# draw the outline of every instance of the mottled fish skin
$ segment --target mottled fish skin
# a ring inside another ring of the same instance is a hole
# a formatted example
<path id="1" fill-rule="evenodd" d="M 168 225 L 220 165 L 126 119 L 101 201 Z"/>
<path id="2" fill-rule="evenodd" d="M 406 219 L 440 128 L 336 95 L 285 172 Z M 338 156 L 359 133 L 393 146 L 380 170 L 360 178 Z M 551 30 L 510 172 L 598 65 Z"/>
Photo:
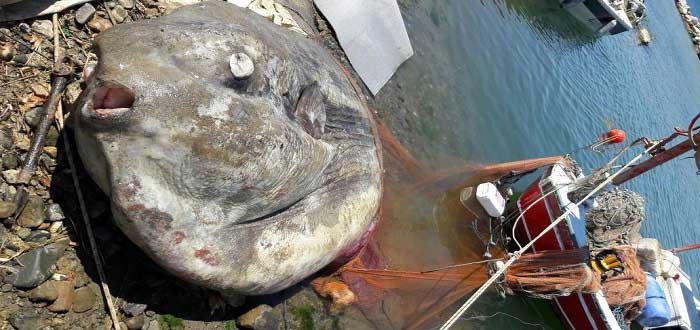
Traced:
<path id="1" fill-rule="evenodd" d="M 98 65 L 76 107 L 76 138 L 82 161 L 95 182 L 110 196 L 115 221 L 124 233 L 164 268 L 183 279 L 228 294 L 256 295 L 276 292 L 297 283 L 358 246 L 376 221 L 381 193 L 381 166 L 372 122 L 350 84 L 330 55 L 317 43 L 297 33 L 286 30 L 249 11 L 219 0 L 182 8 L 165 17 L 116 26 L 97 37 Z M 253 73 L 241 79 L 233 76 L 230 66 L 231 55 L 243 53 L 255 63 Z"/>

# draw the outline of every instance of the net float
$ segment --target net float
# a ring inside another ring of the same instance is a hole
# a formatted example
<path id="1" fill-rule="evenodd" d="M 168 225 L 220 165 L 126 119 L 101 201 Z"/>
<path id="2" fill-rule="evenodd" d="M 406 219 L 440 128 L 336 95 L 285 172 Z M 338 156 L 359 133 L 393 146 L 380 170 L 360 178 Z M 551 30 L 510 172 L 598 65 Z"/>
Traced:
<path id="1" fill-rule="evenodd" d="M 609 131 L 602 134 L 599 139 L 599 142 L 603 144 L 616 144 L 624 142 L 626 138 L 626 134 L 624 130 L 620 129 L 613 129 Z"/>

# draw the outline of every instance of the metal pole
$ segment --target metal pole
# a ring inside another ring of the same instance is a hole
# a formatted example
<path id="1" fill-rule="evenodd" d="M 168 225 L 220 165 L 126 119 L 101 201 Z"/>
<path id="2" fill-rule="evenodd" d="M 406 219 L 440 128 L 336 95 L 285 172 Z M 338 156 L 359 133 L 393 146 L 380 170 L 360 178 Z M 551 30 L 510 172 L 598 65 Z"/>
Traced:
<path id="1" fill-rule="evenodd" d="M 686 139 L 686 140 L 669 149 L 666 150 L 659 153 L 647 160 L 629 169 L 613 180 L 612 184 L 616 185 L 620 185 L 638 176 L 687 152 L 693 150 L 693 147 L 690 139 Z M 700 140 L 700 133 L 698 133 L 693 137 L 696 141 Z"/>
<path id="2" fill-rule="evenodd" d="M 674 248 L 670 251 L 675 254 L 676 253 L 684 252 L 697 249 L 700 249 L 700 244 L 696 243 L 695 244 L 691 244 Z"/>

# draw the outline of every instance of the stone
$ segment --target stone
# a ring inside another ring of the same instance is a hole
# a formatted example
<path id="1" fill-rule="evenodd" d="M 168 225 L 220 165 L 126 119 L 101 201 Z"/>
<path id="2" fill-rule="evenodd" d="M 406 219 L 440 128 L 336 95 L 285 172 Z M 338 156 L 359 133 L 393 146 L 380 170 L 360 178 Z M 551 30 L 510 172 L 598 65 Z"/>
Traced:
<path id="1" fill-rule="evenodd" d="M 18 176 L 19 172 L 18 170 L 10 169 L 11 170 L 6 170 L 2 172 L 2 176 L 5 181 L 6 182 L 10 184 L 17 184 L 18 182 Z"/>
<path id="2" fill-rule="evenodd" d="M 75 16 L 76 22 L 80 24 L 84 24 L 90 20 L 94 15 L 96 11 L 96 10 L 92 4 L 88 3 L 86 3 L 77 10 L 76 9 Z"/>
<path id="3" fill-rule="evenodd" d="M 27 229 L 19 226 L 14 226 L 12 229 L 14 233 L 9 232 L 5 231 L 3 234 L 2 240 L 4 243 L 3 247 L 13 250 L 17 251 L 24 250 L 28 249 L 29 247 L 21 238 L 16 235 L 16 232 L 20 229 Z"/>
<path id="4" fill-rule="evenodd" d="M 13 62 L 20 64 L 26 64 L 29 58 L 26 54 L 16 54 L 12 59 Z"/>
<path id="5" fill-rule="evenodd" d="M 16 227 L 15 232 L 15 233 L 20 239 L 24 240 L 30 236 L 31 234 L 31 229 L 24 227 Z"/>
<path id="6" fill-rule="evenodd" d="M 11 170 L 17 168 L 19 164 L 19 160 L 16 154 L 8 152 L 9 153 L 4 153 L 2 156 L 2 165 L 4 169 L 9 169 Z M 4 178 L 4 173 L 3 176 Z"/>
<path id="7" fill-rule="evenodd" d="M 33 22 L 31 26 L 32 30 L 38 33 L 43 36 L 49 40 L 53 40 L 53 25 L 51 21 L 49 20 L 37 20 Z"/>
<path id="8" fill-rule="evenodd" d="M 0 201 L 0 218 L 7 218 L 13 215 L 15 210 L 15 203 L 11 201 Z"/>
<path id="9" fill-rule="evenodd" d="M 17 224 L 22 227 L 33 228 L 37 227 L 46 220 L 46 214 L 44 206 L 44 202 L 42 198 L 38 196 L 34 195 L 30 195 L 26 204 L 26 205 L 19 216 L 17 220 Z"/>
<path id="10" fill-rule="evenodd" d="M 72 305 L 74 300 L 75 291 L 74 290 L 74 280 L 67 280 L 65 281 L 56 281 L 55 284 L 57 291 L 57 296 L 56 300 L 52 304 L 47 307 L 48 310 L 55 313 L 64 313 L 70 311 Z"/>
<path id="11" fill-rule="evenodd" d="M 112 15 L 116 23 L 121 23 L 125 21 L 129 16 L 128 12 L 124 7 L 120 6 L 116 6 L 112 11 Z"/>
<path id="12" fill-rule="evenodd" d="M 47 281 L 37 287 L 33 289 L 29 292 L 29 300 L 35 302 L 52 302 L 56 300 L 58 296 L 58 291 L 56 285 L 56 281 Z"/>
<path id="13" fill-rule="evenodd" d="M 146 8 L 145 13 L 147 17 L 155 17 L 159 15 L 160 13 L 160 11 L 156 8 Z"/>
<path id="14" fill-rule="evenodd" d="M 60 232 L 62 230 L 63 226 L 63 225 L 62 221 L 56 221 L 52 223 L 51 224 L 48 229 L 51 234 L 55 234 Z"/>
<path id="15" fill-rule="evenodd" d="M 42 84 L 38 83 L 33 83 L 35 84 L 30 85 L 30 88 L 35 95 L 41 97 L 47 97 L 49 94 L 49 88 L 48 88 Z"/>
<path id="16" fill-rule="evenodd" d="M 253 74 L 254 70 L 254 63 L 250 57 L 246 54 L 242 52 L 231 54 L 229 62 L 230 69 L 235 79 L 240 80 L 244 80 L 249 78 Z"/>
<path id="17" fill-rule="evenodd" d="M 87 23 L 90 28 L 99 32 L 103 32 L 108 29 L 112 27 L 112 25 L 110 21 L 100 16 L 95 16 Z"/>
<path id="18" fill-rule="evenodd" d="M 51 236 L 51 233 L 47 231 L 41 230 L 36 230 L 38 231 L 33 231 L 24 239 L 26 242 L 39 244 L 44 242 L 48 240 Z"/>
<path id="19" fill-rule="evenodd" d="M 11 284 L 7 283 L 0 286 L 0 292 L 2 292 L 4 293 L 12 291 L 13 286 Z"/>
<path id="20" fill-rule="evenodd" d="M 13 146 L 14 141 L 13 140 L 12 128 L 10 127 L 5 126 L 0 128 L 0 147 L 2 147 L 2 149 L 11 149 Z M 6 168 L 8 167 L 4 165 L 2 165 Z"/>
<path id="21" fill-rule="evenodd" d="M 46 145 L 49 146 L 56 146 L 58 140 L 59 134 L 57 130 L 54 126 L 51 126 L 48 131 L 46 138 Z"/>
<path id="22" fill-rule="evenodd" d="M 38 126 L 41 119 L 42 109 L 41 107 L 35 107 L 27 111 L 24 115 L 24 119 L 25 121 L 30 127 L 35 128 Z"/>
<path id="23" fill-rule="evenodd" d="M 117 4 L 121 6 L 126 9 L 132 9 L 134 6 L 134 0 L 117 0 Z"/>
<path id="24" fill-rule="evenodd" d="M 119 324 L 120 328 L 125 330 L 128 329 L 128 328 L 125 322 L 121 321 L 123 322 L 119 322 Z"/>
<path id="25" fill-rule="evenodd" d="M 158 330 L 162 329 L 159 322 L 156 320 L 151 320 L 149 323 L 147 330 L 151 330 L 153 329 Z"/>
<path id="26" fill-rule="evenodd" d="M 76 80 L 68 85 L 65 90 L 64 95 L 64 101 L 71 105 L 75 103 L 79 97 L 82 91 L 79 80 Z"/>
<path id="27" fill-rule="evenodd" d="M 9 43 L 4 43 L 0 45 L 0 59 L 4 61 L 8 61 L 12 60 L 16 53 L 16 50 L 13 44 Z"/>
<path id="28" fill-rule="evenodd" d="M 137 316 L 143 314 L 147 307 L 147 305 L 145 304 L 133 303 L 128 303 L 122 307 L 122 311 L 127 315 L 130 316 Z"/>
<path id="29" fill-rule="evenodd" d="M 90 310 L 94 308 L 97 300 L 96 294 L 90 286 L 86 286 L 75 290 L 75 293 L 73 303 L 72 310 L 77 313 L 82 313 Z"/>
<path id="30" fill-rule="evenodd" d="M 64 252 L 68 245 L 68 240 L 64 239 L 42 247 L 33 249 L 16 258 L 20 266 L 16 267 L 18 271 L 5 277 L 6 281 L 15 287 L 25 289 L 34 288 L 48 279 L 54 273 L 56 262 Z"/>
<path id="31" fill-rule="evenodd" d="M 50 157 L 55 159 L 57 157 L 58 149 L 54 146 L 46 146 L 43 148 L 43 152 Z"/>
<path id="32" fill-rule="evenodd" d="M 257 330 L 275 330 L 279 328 L 281 320 L 281 314 L 268 305 L 263 304 L 256 307 L 237 318 L 237 324 L 242 327 Z"/>
<path id="33" fill-rule="evenodd" d="M 9 323 L 17 330 L 36 330 L 45 329 L 47 320 L 44 319 L 39 315 L 38 310 L 24 309 L 20 309 L 20 310 L 12 314 L 9 319 Z"/>
<path id="34" fill-rule="evenodd" d="M 29 137 L 25 134 L 19 133 L 15 133 L 17 134 L 13 134 L 13 140 L 16 147 L 20 150 L 24 151 L 28 151 L 30 146 L 30 141 Z"/>
<path id="35" fill-rule="evenodd" d="M 125 321 L 126 325 L 129 330 L 138 330 L 142 329 L 145 323 L 144 317 L 140 315 L 138 316 L 132 317 L 128 319 Z"/>

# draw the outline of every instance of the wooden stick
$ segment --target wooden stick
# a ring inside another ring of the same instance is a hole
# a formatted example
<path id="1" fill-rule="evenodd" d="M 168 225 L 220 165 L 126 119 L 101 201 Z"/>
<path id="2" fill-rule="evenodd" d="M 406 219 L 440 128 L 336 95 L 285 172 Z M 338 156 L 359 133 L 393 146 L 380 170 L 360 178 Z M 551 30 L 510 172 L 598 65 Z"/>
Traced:
<path id="1" fill-rule="evenodd" d="M 4 87 L 5 86 L 10 85 L 17 82 L 29 79 L 36 77 L 42 74 L 43 73 L 40 73 L 36 74 L 19 78 L 2 84 L 0 84 L 0 87 Z"/>
<path id="2" fill-rule="evenodd" d="M 102 2 L 102 4 L 103 6 L 108 15 L 109 19 L 113 26 L 116 26 L 117 24 L 113 16 L 110 8 L 106 5 L 106 1 L 104 0 Z"/>
<path id="3" fill-rule="evenodd" d="M 50 94 L 43 108 L 41 120 L 33 138 L 30 148 L 23 165 L 18 175 L 18 182 L 25 184 L 28 183 L 36 168 L 36 164 L 44 146 L 47 133 L 54 119 L 56 109 L 71 73 L 71 69 L 67 68 L 60 71 L 55 71 Z"/>
<path id="4" fill-rule="evenodd" d="M 62 63 L 62 59 L 61 50 L 59 44 L 59 32 L 58 34 L 59 29 L 58 14 L 54 13 L 52 17 L 53 29 L 53 39 L 54 67 L 58 67 Z"/>
<path id="5" fill-rule="evenodd" d="M 111 293 L 106 282 L 106 278 L 102 264 L 100 260 L 100 255 L 95 240 L 92 229 L 91 224 L 78 178 L 68 137 L 64 130 L 60 130 L 62 135 L 73 182 L 81 211 L 81 215 L 85 226 L 92 254 L 93 260 L 96 266 L 104 298 L 108 307 L 109 311 L 115 330 L 121 330 L 121 329 Z"/>

